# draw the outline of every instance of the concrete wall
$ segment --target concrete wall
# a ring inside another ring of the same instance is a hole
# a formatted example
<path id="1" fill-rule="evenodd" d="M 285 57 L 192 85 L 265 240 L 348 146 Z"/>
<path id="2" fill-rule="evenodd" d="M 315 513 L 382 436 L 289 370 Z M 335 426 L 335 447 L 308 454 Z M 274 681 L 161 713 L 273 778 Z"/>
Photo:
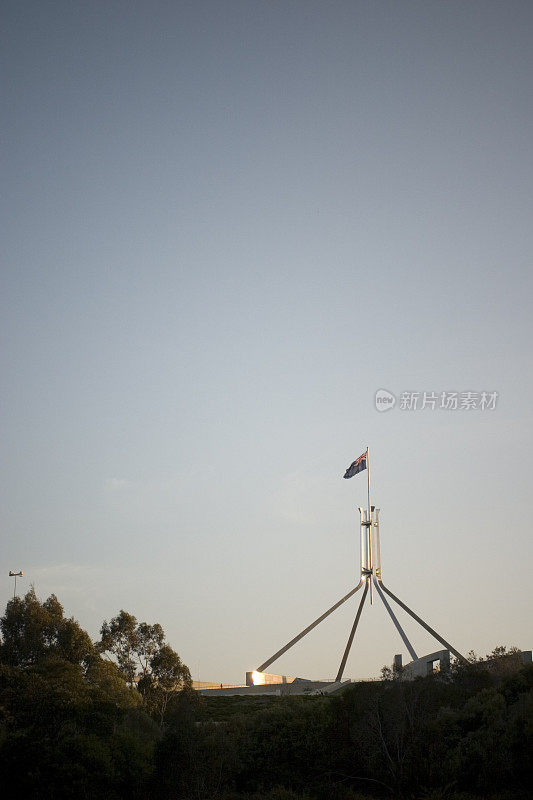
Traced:
<path id="1" fill-rule="evenodd" d="M 403 676 L 408 679 L 413 679 L 417 677 L 424 677 L 431 674 L 435 671 L 443 671 L 450 668 L 450 650 L 440 650 L 429 654 L 409 663 L 402 667 L 402 655 L 398 654 L 394 656 L 393 666 L 395 670 L 401 671 L 403 667 Z M 522 664 L 532 663 L 532 651 L 522 651 L 521 654 Z M 491 669 L 491 662 L 482 662 L 490 669 Z"/>
<path id="2" fill-rule="evenodd" d="M 274 684 L 285 684 L 294 682 L 295 678 L 293 677 L 254 671 L 248 671 L 246 674 L 246 686 L 254 686 Z"/>
<path id="3" fill-rule="evenodd" d="M 407 664 L 404 668 L 404 676 L 409 678 L 422 677 L 433 674 L 434 671 L 443 671 L 450 668 L 450 651 L 445 649 L 431 653 Z M 396 655 L 395 659 L 399 658 Z"/>
<path id="4" fill-rule="evenodd" d="M 295 695 L 326 695 L 332 693 L 349 684 L 350 680 L 339 682 L 331 682 L 311 681 L 303 679 L 296 679 L 291 683 L 275 683 L 251 686 L 247 686 L 231 688 L 224 688 L 202 689 L 198 692 L 205 696 L 251 696 L 268 695 L 272 696 Z"/>

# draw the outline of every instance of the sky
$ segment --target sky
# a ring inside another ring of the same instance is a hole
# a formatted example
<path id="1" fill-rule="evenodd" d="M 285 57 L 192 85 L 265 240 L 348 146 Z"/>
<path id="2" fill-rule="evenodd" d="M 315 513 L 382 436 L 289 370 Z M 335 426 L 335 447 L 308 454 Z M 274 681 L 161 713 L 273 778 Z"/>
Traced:
<path id="1" fill-rule="evenodd" d="M 32 584 L 41 600 L 53 593 L 96 640 L 102 623 L 124 609 L 143 621 L 160 623 L 195 679 L 236 684 L 351 589 L 359 581 L 359 506 L 367 502 L 366 472 L 343 481 L 344 469 L 369 446 L 372 501 L 381 509 L 382 576 L 386 585 L 461 652 L 487 653 L 500 644 L 531 650 L 531 563 L 533 202 L 533 7 L 528 1 L 240 0 L 3 1 L 2 34 L 2 405 L 0 592 L 2 609 L 14 592 L 9 570 L 24 570 L 16 589 L 23 594 Z M 268 669 L 293 676 L 329 679 L 336 674 L 356 611 L 357 595 Z M 373 677 L 405 648 L 377 598 L 363 614 L 344 676 L 354 679 Z M 399 609 L 398 616 L 419 655 L 441 647 Z M 395 407 L 375 404 L 378 389 L 394 395 Z"/>

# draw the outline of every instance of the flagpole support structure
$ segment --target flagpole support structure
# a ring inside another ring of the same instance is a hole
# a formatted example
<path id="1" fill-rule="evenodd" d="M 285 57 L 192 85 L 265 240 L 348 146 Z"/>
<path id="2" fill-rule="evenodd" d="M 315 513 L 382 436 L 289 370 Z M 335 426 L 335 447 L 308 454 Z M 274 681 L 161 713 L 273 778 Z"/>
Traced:
<path id="1" fill-rule="evenodd" d="M 347 594 L 296 636 L 261 665 L 256 671 L 263 672 L 275 661 L 284 654 L 319 624 L 356 593 L 364 583 L 362 578 L 359 583 Z"/>
<path id="2" fill-rule="evenodd" d="M 335 680 L 341 681 L 367 596 L 370 588 L 370 603 L 373 604 L 373 590 L 374 586 L 413 661 L 419 658 L 384 594 L 389 597 L 448 650 L 454 654 L 459 661 L 467 663 L 467 659 L 386 587 L 382 580 L 379 522 L 380 509 L 371 505 L 370 492 L 369 447 L 364 454 L 352 463 L 343 477 L 349 478 L 366 468 L 367 475 L 368 509 L 359 507 L 360 519 L 360 578 L 358 584 L 326 611 L 258 667 L 256 672 L 262 673 L 271 665 L 360 590 L 364 586 L 363 592 Z"/>

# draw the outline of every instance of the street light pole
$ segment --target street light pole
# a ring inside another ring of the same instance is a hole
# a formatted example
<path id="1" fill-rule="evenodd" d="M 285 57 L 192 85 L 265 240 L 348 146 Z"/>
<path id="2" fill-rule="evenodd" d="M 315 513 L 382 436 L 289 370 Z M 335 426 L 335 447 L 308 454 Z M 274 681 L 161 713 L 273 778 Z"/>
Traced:
<path id="1" fill-rule="evenodd" d="M 16 595 L 16 587 L 17 577 L 21 577 L 23 576 L 23 572 L 21 569 L 19 572 L 15 572 L 11 570 L 10 569 L 9 575 L 10 577 L 14 577 L 15 578 L 14 587 L 14 592 L 13 599 L 15 599 Z"/>

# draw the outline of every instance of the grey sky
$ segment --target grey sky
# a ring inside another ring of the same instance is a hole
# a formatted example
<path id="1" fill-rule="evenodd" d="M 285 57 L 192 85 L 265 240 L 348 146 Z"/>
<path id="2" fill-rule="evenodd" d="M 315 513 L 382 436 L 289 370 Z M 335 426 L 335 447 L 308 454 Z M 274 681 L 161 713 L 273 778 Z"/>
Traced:
<path id="1" fill-rule="evenodd" d="M 53 592 L 95 637 L 102 621 L 124 608 L 148 621 L 160 621 L 196 678 L 237 681 L 350 589 L 357 576 L 356 506 L 365 501 L 365 475 L 342 481 L 344 468 L 370 444 L 374 499 L 381 508 L 385 582 L 458 647 L 483 652 L 501 643 L 531 647 L 531 364 L 533 108 L 532 4 L 525 2 L 18 2 L 3 3 L 2 261 L 3 415 L 1 593 L 10 597 L 9 569 L 25 569 L 21 592 L 33 581 L 42 598 Z M 355 610 L 348 605 L 271 668 L 318 678 L 335 674 Z M 496 410 L 375 412 L 374 392 L 381 387 L 392 391 L 498 391 Z M 382 607 L 367 610 L 346 672 L 349 677 L 373 676 L 402 646 Z M 430 640 L 405 623 L 421 653 L 435 648 Z"/>

